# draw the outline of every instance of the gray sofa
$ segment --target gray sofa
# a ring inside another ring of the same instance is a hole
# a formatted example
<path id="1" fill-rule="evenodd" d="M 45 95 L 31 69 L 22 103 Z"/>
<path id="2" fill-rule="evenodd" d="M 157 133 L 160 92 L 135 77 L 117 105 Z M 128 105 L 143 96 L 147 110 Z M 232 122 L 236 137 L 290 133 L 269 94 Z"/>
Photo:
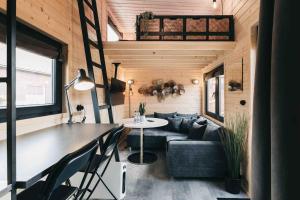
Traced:
<path id="1" fill-rule="evenodd" d="M 188 134 L 164 130 L 164 128 L 153 128 L 144 130 L 144 149 L 155 150 L 166 150 L 166 159 L 169 176 L 181 178 L 193 178 L 216 177 L 225 177 L 226 171 L 226 161 L 223 147 L 220 141 L 219 132 L 222 127 L 202 116 L 200 117 L 207 120 L 207 127 L 201 140 L 194 140 L 188 139 Z M 132 129 L 127 139 L 127 145 L 133 149 L 139 149 L 140 129 Z"/>

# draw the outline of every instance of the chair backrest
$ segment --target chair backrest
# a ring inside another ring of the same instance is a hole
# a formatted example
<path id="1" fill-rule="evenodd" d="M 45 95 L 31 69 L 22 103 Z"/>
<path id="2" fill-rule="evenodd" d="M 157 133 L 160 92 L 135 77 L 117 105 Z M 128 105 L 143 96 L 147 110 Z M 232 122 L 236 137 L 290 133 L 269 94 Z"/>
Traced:
<path id="1" fill-rule="evenodd" d="M 53 166 L 53 168 L 47 178 L 45 183 L 44 192 L 43 191 L 44 198 L 42 199 L 48 200 L 51 196 L 52 192 L 59 186 L 67 180 L 82 168 L 82 167 L 87 165 L 87 163 L 91 163 L 95 156 L 99 145 L 97 140 L 94 140 L 80 149 L 63 157 L 58 163 Z"/>
<path id="2" fill-rule="evenodd" d="M 124 126 L 123 125 L 119 127 L 111 131 L 111 132 L 108 136 L 103 145 L 103 155 L 107 157 L 110 157 L 112 154 L 114 150 L 118 143 L 118 142 L 123 130 L 124 130 Z"/>

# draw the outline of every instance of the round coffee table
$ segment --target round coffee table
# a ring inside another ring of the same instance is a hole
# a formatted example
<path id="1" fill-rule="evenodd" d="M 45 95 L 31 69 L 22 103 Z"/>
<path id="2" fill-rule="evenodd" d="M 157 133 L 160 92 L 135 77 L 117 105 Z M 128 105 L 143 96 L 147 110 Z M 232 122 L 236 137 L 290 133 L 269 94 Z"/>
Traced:
<path id="1" fill-rule="evenodd" d="M 138 123 L 134 122 L 134 120 L 133 118 L 123 119 L 124 126 L 128 128 L 139 128 L 140 130 L 140 152 L 137 152 L 132 154 L 128 156 L 128 160 L 132 163 L 139 164 L 150 164 L 156 161 L 157 159 L 157 155 L 151 152 L 144 152 L 143 147 L 143 138 L 144 132 L 143 134 L 143 129 L 148 128 L 153 128 L 160 127 L 164 126 L 168 124 L 168 121 L 163 119 L 155 118 L 146 118 L 146 121 Z"/>

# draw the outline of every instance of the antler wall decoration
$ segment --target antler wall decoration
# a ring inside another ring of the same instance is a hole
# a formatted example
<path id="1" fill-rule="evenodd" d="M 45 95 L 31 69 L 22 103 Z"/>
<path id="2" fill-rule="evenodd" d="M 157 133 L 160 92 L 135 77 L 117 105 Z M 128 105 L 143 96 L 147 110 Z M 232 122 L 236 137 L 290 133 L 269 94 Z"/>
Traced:
<path id="1" fill-rule="evenodd" d="M 163 82 L 163 80 L 154 80 L 151 86 L 142 86 L 138 91 L 139 93 L 144 95 L 147 96 L 157 96 L 158 100 L 160 101 L 164 100 L 167 96 L 172 95 L 172 96 L 183 95 L 185 92 L 184 86 L 181 84 L 177 84 L 175 81 L 171 80 L 167 82 Z"/>

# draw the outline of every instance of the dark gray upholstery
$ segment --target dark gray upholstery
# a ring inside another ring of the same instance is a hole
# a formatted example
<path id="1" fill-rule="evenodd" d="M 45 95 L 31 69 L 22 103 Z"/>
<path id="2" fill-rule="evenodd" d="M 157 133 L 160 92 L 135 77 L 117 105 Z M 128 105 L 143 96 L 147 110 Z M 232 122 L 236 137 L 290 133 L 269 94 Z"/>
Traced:
<path id="1" fill-rule="evenodd" d="M 160 128 L 150 128 L 148 129 L 144 129 L 144 149 L 152 149 L 161 150 L 165 149 L 166 143 L 166 137 L 169 136 L 177 136 L 182 138 L 183 140 L 187 136 L 181 133 L 166 131 Z M 140 148 L 140 129 L 132 129 L 130 133 L 127 138 L 127 145 L 133 149 L 137 149 Z"/>
<path id="2" fill-rule="evenodd" d="M 226 173 L 226 163 L 224 151 L 222 146 L 220 142 L 208 141 L 174 140 L 168 141 L 168 146 L 166 154 L 167 162 L 167 166 L 169 175 L 173 177 L 187 177 L 191 178 L 202 177 L 224 177 Z"/>
<path id="3" fill-rule="evenodd" d="M 206 129 L 202 138 L 203 141 L 219 141 L 220 143 L 220 138 L 219 134 L 221 130 L 222 127 L 210 121 L 208 121 Z"/>
<path id="4" fill-rule="evenodd" d="M 219 132 L 222 127 L 203 117 L 200 118 L 207 120 L 207 127 L 201 141 L 197 141 L 188 139 L 188 134 L 181 133 L 177 132 L 167 131 L 161 128 L 144 129 L 144 149 L 166 150 L 167 166 L 169 174 L 174 177 L 187 177 L 191 178 L 206 177 L 224 177 L 227 169 L 226 166 L 226 162 L 224 150 L 220 142 Z M 138 149 L 140 146 L 140 129 L 132 129 L 127 138 L 127 142 L 128 146 L 134 149 Z"/>

